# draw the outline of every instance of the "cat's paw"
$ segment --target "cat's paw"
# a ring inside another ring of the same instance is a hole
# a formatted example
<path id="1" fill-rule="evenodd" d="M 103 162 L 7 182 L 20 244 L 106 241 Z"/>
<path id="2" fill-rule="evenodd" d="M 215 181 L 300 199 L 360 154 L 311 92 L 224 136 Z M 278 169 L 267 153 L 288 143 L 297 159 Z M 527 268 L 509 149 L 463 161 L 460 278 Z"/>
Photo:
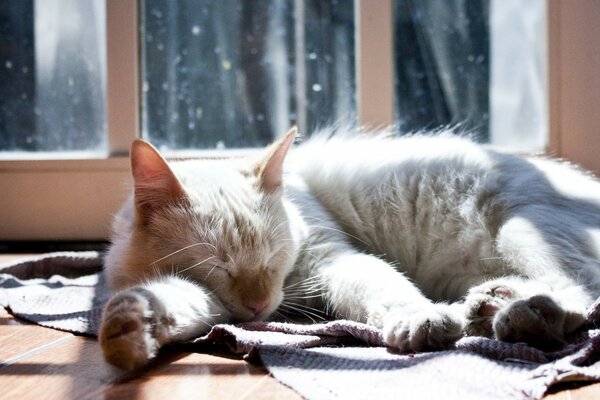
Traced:
<path id="1" fill-rule="evenodd" d="M 434 305 L 409 315 L 402 313 L 391 313 L 387 316 L 383 326 L 384 339 L 387 346 L 397 349 L 401 352 L 418 352 L 430 350 L 437 350 L 449 348 L 452 345 L 462 336 L 463 325 L 463 321 L 460 315 L 446 305 Z"/>
<path id="2" fill-rule="evenodd" d="M 495 336 L 498 340 L 509 342 L 524 342 L 534 347 L 546 350 L 554 350 L 565 344 L 564 331 L 566 313 L 551 297 L 544 295 L 537 295 L 524 300 L 517 300 L 506 306 L 497 313 L 493 321 L 493 328 Z"/>
<path id="3" fill-rule="evenodd" d="M 517 290 L 505 283 L 503 284 L 496 282 L 487 282 L 469 290 L 465 302 L 466 318 L 466 322 L 464 330 L 466 335 L 471 336 L 476 336 L 493 337 L 494 333 L 492 321 L 497 312 L 519 296 Z"/>
<path id="4" fill-rule="evenodd" d="M 131 370 L 144 365 L 155 356 L 166 337 L 166 331 L 163 323 L 165 318 L 160 305 L 151 293 L 145 290 L 134 288 L 122 292 L 113 297 L 106 306 L 103 315 L 99 335 L 99 341 L 106 361 L 119 368 L 126 370 Z"/>

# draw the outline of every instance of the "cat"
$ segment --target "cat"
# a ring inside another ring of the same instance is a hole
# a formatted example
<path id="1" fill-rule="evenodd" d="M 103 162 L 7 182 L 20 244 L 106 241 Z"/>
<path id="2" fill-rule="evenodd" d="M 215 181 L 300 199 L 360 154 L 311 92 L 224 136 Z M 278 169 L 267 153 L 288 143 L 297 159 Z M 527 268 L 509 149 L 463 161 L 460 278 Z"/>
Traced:
<path id="1" fill-rule="evenodd" d="M 134 193 L 115 217 L 111 245 L 105 259 L 105 278 L 115 293 L 104 309 L 99 338 L 106 361 L 122 369 L 133 369 L 148 363 L 164 344 L 200 336 L 218 323 L 271 319 L 292 310 L 314 318 L 322 314 L 369 324 L 381 329 L 386 345 L 398 352 L 417 352 L 449 348 L 464 335 L 484 336 L 510 342 L 524 342 L 543 349 L 557 348 L 584 322 L 586 310 L 600 294 L 600 181 L 566 163 L 544 158 L 522 158 L 492 151 L 450 132 L 399 137 L 349 134 L 337 130 L 318 134 L 291 150 L 296 134 L 293 129 L 257 156 L 244 159 L 166 161 L 152 145 L 140 139 L 132 143 L 131 154 Z"/>

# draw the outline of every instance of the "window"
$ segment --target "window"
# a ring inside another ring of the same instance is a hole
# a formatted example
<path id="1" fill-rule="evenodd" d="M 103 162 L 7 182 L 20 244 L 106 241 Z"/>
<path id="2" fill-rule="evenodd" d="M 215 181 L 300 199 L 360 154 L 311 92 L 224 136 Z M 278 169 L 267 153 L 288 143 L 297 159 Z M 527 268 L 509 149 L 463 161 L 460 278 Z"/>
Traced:
<path id="1" fill-rule="evenodd" d="M 478 141 L 508 148 L 513 151 L 539 151 L 546 145 L 548 133 L 547 117 L 546 62 L 546 2 L 542 0 L 484 0 L 480 1 L 462 0 L 437 1 L 394 0 L 394 13 L 395 87 L 396 93 L 395 118 L 401 129 L 407 131 L 458 125 L 459 129 L 469 131 Z"/>
<path id="2" fill-rule="evenodd" d="M 544 148 L 549 140 L 550 150 L 595 168 L 600 140 L 589 136 L 597 121 L 593 109 L 600 84 L 595 72 L 600 63 L 593 44 L 600 36 L 595 17 L 600 18 L 600 5 L 594 1 L 568 2 L 536 0 L 437 0 L 334 0 L 327 2 L 315 0 L 214 1 L 204 0 L 25 0 L 17 2 L 0 0 L 0 182 L 5 194 L 0 197 L 0 239 L 95 239 L 105 237 L 111 216 L 127 193 L 121 183 L 130 175 L 126 155 L 132 139 L 141 135 L 168 152 L 192 148 L 205 150 L 262 146 L 295 122 L 304 133 L 327 123 L 355 123 L 376 127 L 396 121 L 403 131 L 460 123 L 476 132 L 480 141 L 524 151 Z"/>
<path id="3" fill-rule="evenodd" d="M 202 148 L 239 148 L 264 146 L 295 123 L 305 132 L 342 119 L 355 119 L 354 41 L 353 0 L 324 1 L 232 0 L 228 1 L 188 0 L 169 2 L 162 0 L 146 0 L 141 2 L 142 86 L 142 134 L 160 147 L 173 149 Z"/>
<path id="4" fill-rule="evenodd" d="M 0 2 L 0 149 L 3 158 L 14 158 L 25 157 L 20 152 L 77 151 L 103 151 L 106 145 L 105 98 L 106 75 L 105 18 L 105 8 L 102 2 L 90 0 L 75 1 L 71 0 L 36 1 L 26 0 Z"/>

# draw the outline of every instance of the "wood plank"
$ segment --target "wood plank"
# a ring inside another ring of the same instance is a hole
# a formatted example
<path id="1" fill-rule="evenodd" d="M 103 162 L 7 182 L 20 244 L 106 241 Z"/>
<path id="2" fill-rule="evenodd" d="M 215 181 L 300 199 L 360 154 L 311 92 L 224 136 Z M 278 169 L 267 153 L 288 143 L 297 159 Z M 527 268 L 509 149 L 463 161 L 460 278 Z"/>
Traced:
<path id="1" fill-rule="evenodd" d="M 579 400 L 600 399 L 600 383 L 595 383 L 583 386 L 560 390 L 554 393 L 553 393 L 547 395 L 542 399 L 547 400 Z M 574 387 L 576 384 L 573 384 Z"/>
<path id="2" fill-rule="evenodd" d="M 19 255 L 13 254 L 0 254 L 0 264 L 17 261 L 20 259 L 24 259 L 34 255 L 35 254 L 17 254 Z"/>
<path id="3" fill-rule="evenodd" d="M 72 334 L 38 326 L 19 321 L 9 314 L 5 309 L 0 307 L 0 363 L 10 363 L 14 358 L 22 357 L 31 352 L 37 351 L 46 347 L 51 346 L 73 337 Z"/>
<path id="4" fill-rule="evenodd" d="M 73 336 L 73 339 L 50 348 L 28 354 L 24 357 L 0 368 L 0 385 L 3 389 L 2 398 L 36 399 L 89 398 L 183 399 L 188 398 L 255 398 L 265 390 L 282 399 L 299 399 L 298 395 L 277 382 L 269 376 L 264 368 L 251 365 L 241 360 L 236 360 L 205 354 L 175 354 L 165 357 L 149 368 L 132 374 L 117 370 L 104 362 L 99 346 L 95 340 Z"/>
<path id="5" fill-rule="evenodd" d="M 173 362 L 153 368 L 141 377 L 121 383 L 116 383 L 96 394 L 108 399 L 115 398 L 160 399 L 168 398 L 173 399 L 199 398 L 206 399 L 230 399 L 257 398 L 256 393 L 260 393 L 261 386 L 267 389 L 274 395 L 266 398 L 291 399 L 296 400 L 300 398 L 297 394 L 277 382 L 261 367 L 257 367 L 240 360 L 234 360 L 213 355 L 192 353 L 188 354 Z"/>
<path id="6" fill-rule="evenodd" d="M 269 375 L 262 380 L 242 399 L 263 400 L 282 399 L 297 400 L 301 400 L 302 398 L 298 393 L 286 386 L 280 383 L 276 379 Z"/>
<path id="7" fill-rule="evenodd" d="M 55 399 L 74 398 L 79 399 L 88 396 L 92 391 L 109 384 L 124 374 L 112 368 L 106 364 L 102 358 L 100 350 L 95 340 L 74 336 L 73 339 L 42 351 L 33 353 L 27 357 L 22 358 L 11 364 L 0 368 L 0 386 L 2 390 L 2 398 L 27 399 Z"/>

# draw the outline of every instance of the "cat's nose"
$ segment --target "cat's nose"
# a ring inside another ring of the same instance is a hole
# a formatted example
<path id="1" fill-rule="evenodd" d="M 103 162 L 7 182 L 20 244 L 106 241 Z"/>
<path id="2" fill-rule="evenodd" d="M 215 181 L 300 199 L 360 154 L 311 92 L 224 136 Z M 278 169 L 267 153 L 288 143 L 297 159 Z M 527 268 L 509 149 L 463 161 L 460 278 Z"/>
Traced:
<path id="1" fill-rule="evenodd" d="M 258 315 L 259 314 L 264 310 L 265 310 L 269 303 L 269 299 L 263 299 L 259 300 L 249 300 L 244 303 L 244 306 L 251 311 L 254 315 Z"/>

